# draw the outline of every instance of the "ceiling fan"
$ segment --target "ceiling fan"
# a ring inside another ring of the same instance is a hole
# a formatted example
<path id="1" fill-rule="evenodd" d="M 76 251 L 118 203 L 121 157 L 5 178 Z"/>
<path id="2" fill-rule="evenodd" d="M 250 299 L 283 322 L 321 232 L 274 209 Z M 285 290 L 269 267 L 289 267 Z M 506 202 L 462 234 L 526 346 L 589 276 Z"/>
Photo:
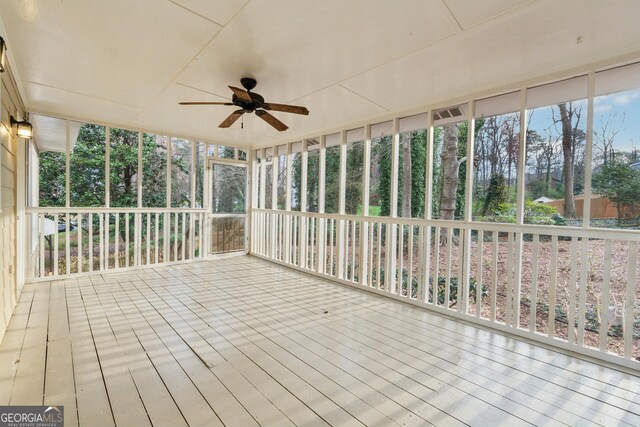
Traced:
<path id="1" fill-rule="evenodd" d="M 232 102 L 179 102 L 180 105 L 222 105 L 229 106 L 234 105 L 240 108 L 229 115 L 219 126 L 221 128 L 228 128 L 239 118 L 244 114 L 254 112 L 259 117 L 279 131 L 285 131 L 289 127 L 265 110 L 299 114 L 304 115 L 308 115 L 310 111 L 305 107 L 272 103 L 267 103 L 261 95 L 250 91 L 255 87 L 257 83 L 255 79 L 248 77 L 241 78 L 241 84 L 245 89 L 229 86 L 233 93 Z"/>

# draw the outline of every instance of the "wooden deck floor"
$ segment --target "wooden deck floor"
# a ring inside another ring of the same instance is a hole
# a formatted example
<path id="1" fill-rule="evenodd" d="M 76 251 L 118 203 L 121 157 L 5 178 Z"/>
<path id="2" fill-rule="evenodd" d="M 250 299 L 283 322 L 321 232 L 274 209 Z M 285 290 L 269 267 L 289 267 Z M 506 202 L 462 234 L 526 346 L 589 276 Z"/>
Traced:
<path id="1" fill-rule="evenodd" d="M 447 319 L 420 309 L 304 275 L 252 257 L 238 257 L 229 259 L 26 285 L 0 350 L 0 405 L 49 404 L 65 405 L 66 426 L 235 426 L 346 425 L 492 425 L 640 425 L 640 378 Z"/>

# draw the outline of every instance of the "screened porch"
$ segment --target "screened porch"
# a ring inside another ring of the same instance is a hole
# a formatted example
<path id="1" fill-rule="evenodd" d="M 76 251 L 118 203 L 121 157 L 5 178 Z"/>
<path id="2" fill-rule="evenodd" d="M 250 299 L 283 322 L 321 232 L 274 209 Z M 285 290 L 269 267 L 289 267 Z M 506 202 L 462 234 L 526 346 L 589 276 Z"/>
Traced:
<path id="1" fill-rule="evenodd" d="M 0 412 L 22 404 L 63 408 L 66 426 L 487 425 L 640 425 L 640 155 L 637 144 L 640 127 L 640 10 L 636 1 L 464 0 L 233 1 L 163 0 L 56 2 L 9 0 L 0 2 L 0 354 Z"/>

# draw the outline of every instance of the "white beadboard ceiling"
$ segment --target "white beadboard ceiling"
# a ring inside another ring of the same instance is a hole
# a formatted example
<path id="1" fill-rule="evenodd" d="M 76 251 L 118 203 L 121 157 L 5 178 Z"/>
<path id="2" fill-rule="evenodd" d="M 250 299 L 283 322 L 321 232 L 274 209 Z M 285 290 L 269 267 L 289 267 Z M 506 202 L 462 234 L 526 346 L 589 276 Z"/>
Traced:
<path id="1" fill-rule="evenodd" d="M 234 145 L 263 146 L 308 135 L 438 101 L 640 51 L 639 0 L 321 0 L 1 0 L 0 22 L 23 98 L 29 111 L 170 133 Z M 178 107 L 178 101 L 225 101 L 232 95 L 226 85 L 239 85 L 240 76 L 253 75 L 259 82 L 255 90 L 269 101 L 307 106 L 310 116 L 273 113 L 291 128 L 281 134 L 255 116 L 245 116 L 242 130 L 239 121 L 227 130 L 216 127 L 235 107 Z"/>

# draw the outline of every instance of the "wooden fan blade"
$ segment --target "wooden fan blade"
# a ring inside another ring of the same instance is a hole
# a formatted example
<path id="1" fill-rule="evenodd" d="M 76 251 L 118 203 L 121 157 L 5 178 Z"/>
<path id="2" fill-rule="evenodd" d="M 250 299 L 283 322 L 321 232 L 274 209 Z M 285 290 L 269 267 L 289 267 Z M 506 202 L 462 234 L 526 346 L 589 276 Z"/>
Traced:
<path id="1" fill-rule="evenodd" d="M 228 102 L 180 102 L 177 104 L 182 105 L 223 105 L 230 106 L 235 104 Z"/>
<path id="2" fill-rule="evenodd" d="M 234 93 L 237 97 L 241 99 L 249 102 L 253 102 L 253 101 L 249 94 L 246 90 L 239 88 L 231 86 L 228 86 Z"/>
<path id="3" fill-rule="evenodd" d="M 304 115 L 308 115 L 309 113 L 308 109 L 305 107 L 289 105 L 272 103 L 263 103 L 263 108 L 267 110 L 279 111 L 284 112 Z"/>
<path id="4" fill-rule="evenodd" d="M 288 129 L 288 126 L 287 126 L 272 115 L 266 111 L 262 110 L 256 110 L 255 113 L 261 118 L 272 126 L 279 131 L 284 131 Z"/>
<path id="5" fill-rule="evenodd" d="M 225 119 L 219 126 L 221 128 L 227 128 L 231 126 L 238 118 L 244 114 L 244 110 L 236 110 Z"/>

